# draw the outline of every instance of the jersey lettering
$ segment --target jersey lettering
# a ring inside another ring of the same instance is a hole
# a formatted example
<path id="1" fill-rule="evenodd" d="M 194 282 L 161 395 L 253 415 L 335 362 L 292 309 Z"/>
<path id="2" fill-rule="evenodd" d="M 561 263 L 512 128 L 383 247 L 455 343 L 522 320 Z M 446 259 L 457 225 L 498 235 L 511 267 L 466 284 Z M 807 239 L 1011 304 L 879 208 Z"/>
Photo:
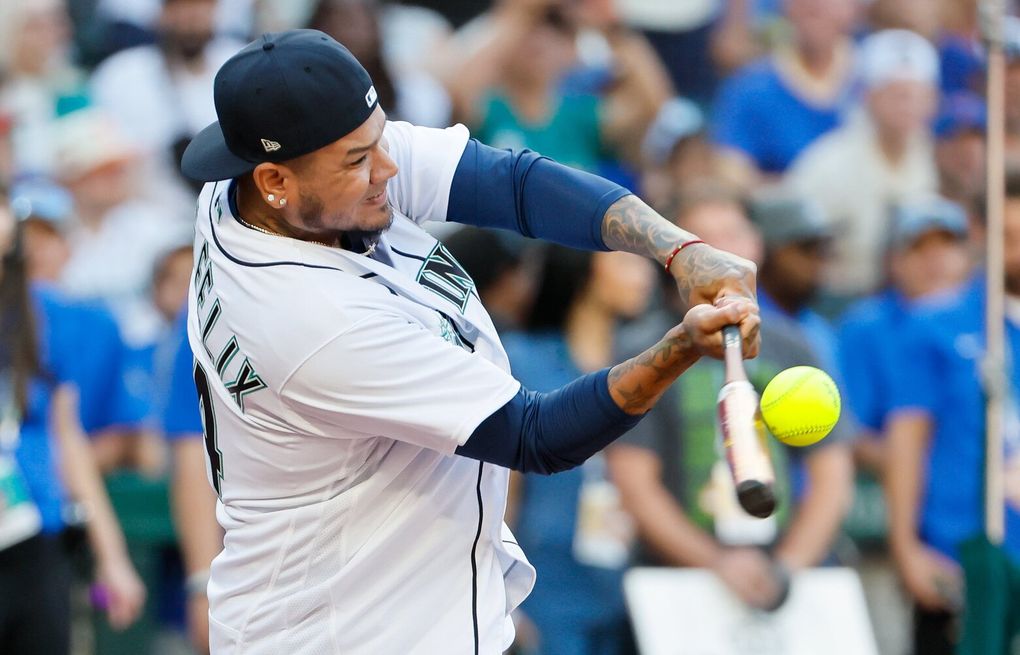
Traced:
<path id="1" fill-rule="evenodd" d="M 449 251 L 441 243 L 437 243 L 422 265 L 417 277 L 419 284 L 451 302 L 463 313 L 475 287 L 474 282 Z"/>
<path id="2" fill-rule="evenodd" d="M 209 459 L 211 471 L 211 479 L 217 495 L 221 496 L 221 482 L 223 478 L 223 468 L 222 455 L 217 443 L 217 434 L 214 405 L 208 379 L 204 371 L 196 360 L 194 370 L 194 379 L 198 396 L 206 450 Z"/>
<path id="3" fill-rule="evenodd" d="M 234 400 L 243 413 L 244 409 L 243 403 L 244 397 L 248 394 L 266 388 L 264 381 L 255 372 L 247 356 L 243 362 L 239 371 L 236 379 L 232 382 L 226 384 L 226 389 L 231 395 Z"/>
<path id="4" fill-rule="evenodd" d="M 205 310 L 206 300 L 213 299 L 204 315 L 198 317 L 202 345 L 207 355 L 212 362 L 217 376 L 241 411 L 244 411 L 243 403 L 245 396 L 265 388 L 265 384 L 238 343 L 237 338 L 220 319 L 224 312 L 220 300 L 215 297 L 213 267 L 210 259 L 208 242 L 203 242 L 196 264 L 196 269 L 193 281 L 199 310 Z"/>

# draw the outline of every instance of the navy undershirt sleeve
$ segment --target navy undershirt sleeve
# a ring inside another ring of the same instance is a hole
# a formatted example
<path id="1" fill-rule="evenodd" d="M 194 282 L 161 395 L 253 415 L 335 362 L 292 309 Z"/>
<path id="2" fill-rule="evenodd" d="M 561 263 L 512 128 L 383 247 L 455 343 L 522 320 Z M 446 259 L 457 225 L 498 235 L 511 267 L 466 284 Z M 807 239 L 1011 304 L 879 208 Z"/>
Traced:
<path id="1" fill-rule="evenodd" d="M 614 202 L 631 193 L 624 188 L 601 177 L 559 164 L 530 150 L 515 151 L 494 149 L 471 138 L 460 160 L 452 182 L 448 207 L 448 220 L 480 227 L 498 228 L 584 250 L 609 250 L 602 238 L 602 224 L 605 213 Z"/>
<path id="2" fill-rule="evenodd" d="M 463 445 L 456 449 L 457 454 L 527 473 L 551 474 L 578 466 L 636 425 L 644 415 L 629 415 L 618 407 L 609 394 L 608 383 L 609 368 L 582 377 L 553 392 L 539 393 L 523 389 L 510 401 L 483 421 Z"/>

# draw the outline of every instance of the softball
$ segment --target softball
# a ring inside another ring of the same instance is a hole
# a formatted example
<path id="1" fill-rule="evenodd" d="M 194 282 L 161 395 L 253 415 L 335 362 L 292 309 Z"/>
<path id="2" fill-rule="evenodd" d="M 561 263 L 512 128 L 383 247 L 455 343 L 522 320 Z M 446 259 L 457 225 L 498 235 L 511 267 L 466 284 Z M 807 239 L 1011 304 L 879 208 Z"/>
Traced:
<path id="1" fill-rule="evenodd" d="M 769 382 L 761 397 L 761 415 L 766 425 L 775 438 L 788 445 L 800 447 L 814 444 L 827 436 L 839 419 L 841 407 L 840 394 L 832 378 L 822 370 L 807 366 L 797 366 L 782 371 Z"/>

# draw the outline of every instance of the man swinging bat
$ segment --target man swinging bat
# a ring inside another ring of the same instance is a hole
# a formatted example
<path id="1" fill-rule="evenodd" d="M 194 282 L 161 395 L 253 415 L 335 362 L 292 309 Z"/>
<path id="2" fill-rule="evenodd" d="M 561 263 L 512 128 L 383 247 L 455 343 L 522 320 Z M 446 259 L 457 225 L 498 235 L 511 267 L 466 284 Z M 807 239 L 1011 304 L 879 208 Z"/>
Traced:
<path id="1" fill-rule="evenodd" d="M 386 120 L 367 72 L 347 50 L 321 32 L 300 30 L 261 36 L 225 64 L 215 78 L 216 122 L 194 138 L 181 163 L 186 175 L 206 183 L 199 202 L 193 283 L 189 301 L 189 332 L 219 521 L 225 530 L 224 549 L 213 563 L 208 587 L 212 653 L 232 653 L 498 653 L 510 646 L 515 632 L 509 614 L 529 593 L 536 574 L 502 521 L 509 469 L 553 473 L 579 465 L 638 422 L 671 383 L 702 355 L 722 357 L 722 326 L 738 324 L 747 357 L 758 352 L 754 265 L 713 248 L 663 219 L 622 187 L 531 153 L 494 150 L 471 139 L 463 125 L 439 131 Z M 682 322 L 642 355 L 548 393 L 531 393 L 512 378 L 501 343 L 469 277 L 445 248 L 419 226 L 433 219 L 504 229 L 578 248 L 630 251 L 655 259 L 673 275 L 692 307 Z"/>

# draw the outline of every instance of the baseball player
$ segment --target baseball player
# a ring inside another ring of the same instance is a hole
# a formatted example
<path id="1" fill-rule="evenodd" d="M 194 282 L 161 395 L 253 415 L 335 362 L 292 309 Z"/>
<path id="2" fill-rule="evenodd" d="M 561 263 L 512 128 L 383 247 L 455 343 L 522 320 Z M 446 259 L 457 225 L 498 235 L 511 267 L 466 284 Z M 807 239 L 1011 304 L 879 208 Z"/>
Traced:
<path id="1" fill-rule="evenodd" d="M 704 354 L 721 356 L 721 326 L 740 324 L 749 356 L 758 348 L 753 264 L 705 245 L 660 217 L 621 187 L 528 152 L 499 151 L 472 140 L 463 125 L 441 130 L 387 121 L 367 72 L 345 48 L 321 32 L 298 30 L 261 36 L 226 63 L 215 77 L 216 122 L 197 135 L 182 158 L 182 171 L 206 184 L 200 196 L 188 327 L 218 520 L 225 531 L 223 551 L 214 560 L 208 585 L 212 653 L 303 654 L 501 653 L 515 636 L 510 613 L 530 591 L 536 574 L 502 520 L 509 469 L 550 473 L 577 466 L 635 424 L 679 374 Z M 580 248 L 627 250 L 654 258 L 671 272 L 694 307 L 658 344 L 632 360 L 580 379 L 550 394 L 531 393 L 512 378 L 501 343 L 468 275 L 446 249 L 419 226 L 426 221 L 445 220 L 510 230 Z"/>

